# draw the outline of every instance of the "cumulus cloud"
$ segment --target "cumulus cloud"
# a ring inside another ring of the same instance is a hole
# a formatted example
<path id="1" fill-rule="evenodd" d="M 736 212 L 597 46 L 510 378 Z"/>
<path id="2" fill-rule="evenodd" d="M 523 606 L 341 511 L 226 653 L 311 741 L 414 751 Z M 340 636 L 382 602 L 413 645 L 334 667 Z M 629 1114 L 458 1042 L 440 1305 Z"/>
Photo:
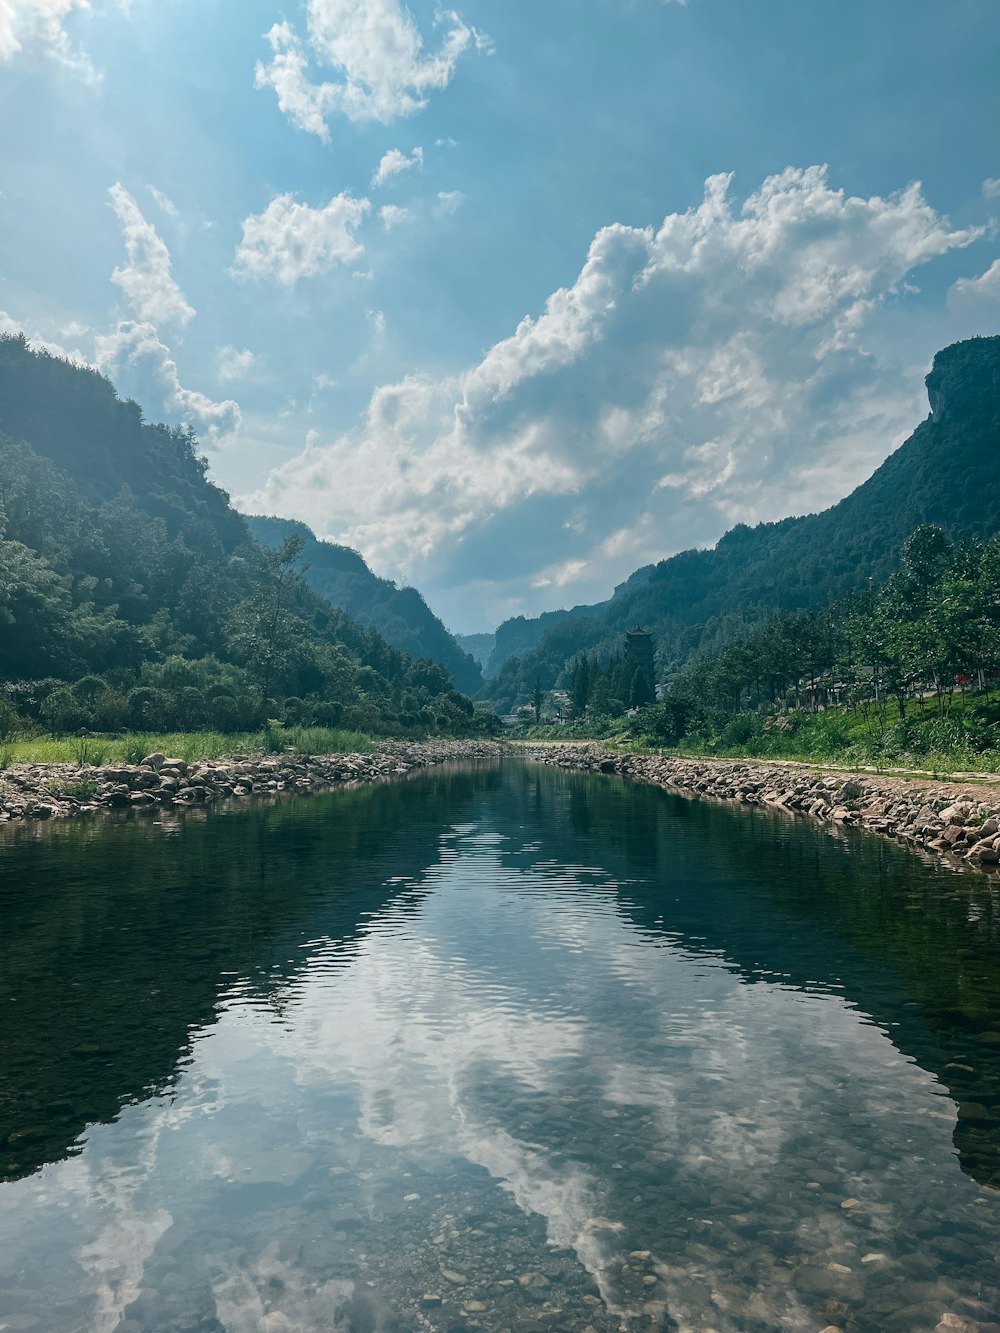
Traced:
<path id="1" fill-rule="evenodd" d="M 250 503 L 261 510 L 294 514 L 344 538 L 380 567 L 445 588 L 474 579 L 479 551 L 485 578 L 502 565 L 522 588 L 531 576 L 599 591 L 639 562 L 717 535 L 733 521 L 771 518 L 832 502 L 858 482 L 912 427 L 921 409 L 919 367 L 882 364 L 863 338 L 885 302 L 907 299 L 905 279 L 912 270 L 978 237 L 977 229 L 956 230 L 926 202 L 917 184 L 889 197 L 854 198 L 832 187 L 823 167 L 787 170 L 768 179 L 740 205 L 732 197 L 730 176 L 710 177 L 701 203 L 650 228 L 611 225 L 597 232 L 578 278 L 466 371 L 445 378 L 417 374 L 375 390 L 359 429 L 324 444 L 311 443 L 302 455 L 276 470 Z M 645 548 L 607 557 L 602 544 L 634 522 L 637 494 L 652 507 Z"/>
<path id="2" fill-rule="evenodd" d="M 418 146 L 408 155 L 397 149 L 392 149 L 386 152 L 381 159 L 372 177 L 371 183 L 373 188 L 379 188 L 386 184 L 391 178 L 423 164 L 423 148 Z"/>
<path id="3" fill-rule="evenodd" d="M 241 414 L 238 404 L 231 400 L 215 401 L 199 391 L 185 387 L 181 382 L 178 367 L 168 346 L 161 340 L 156 327 L 147 322 L 123 321 L 108 333 L 97 336 L 94 341 L 94 361 L 102 372 L 111 375 L 126 365 L 140 378 L 146 377 L 150 395 L 162 399 L 167 410 L 176 413 L 185 421 L 198 428 L 206 446 L 215 446 L 240 428 Z"/>
<path id="4" fill-rule="evenodd" d="M 338 264 L 350 264 L 362 255 L 363 247 L 354 234 L 371 207 L 370 201 L 343 193 L 333 197 L 325 207 L 316 209 L 296 201 L 292 194 L 276 195 L 262 214 L 253 215 L 244 220 L 242 240 L 236 251 L 236 271 L 255 277 L 273 276 L 286 285 L 292 285 L 302 278 L 322 274 Z"/>
<path id="5" fill-rule="evenodd" d="M 287 21 L 273 25 L 265 37 L 272 49 L 271 63 L 258 62 L 255 71 L 255 86 L 259 89 L 272 87 L 277 95 L 279 108 L 297 128 L 316 135 L 325 143 L 330 138 L 326 118 L 334 111 L 336 89 L 330 84 L 313 84 L 309 77 L 309 62 L 299 38 Z"/>
<path id="6" fill-rule="evenodd" d="M 119 182 L 107 192 L 125 243 L 127 262 L 113 271 L 112 280 L 122 289 L 138 320 L 158 325 L 175 323 L 183 328 L 195 314 L 172 275 L 169 250 L 153 225 L 145 218 L 133 197 Z"/>
<path id="7" fill-rule="evenodd" d="M 287 21 L 274 25 L 267 35 L 272 53 L 270 61 L 256 64 L 256 87 L 273 87 L 280 107 L 296 127 L 329 140 L 328 118 L 338 113 L 355 122 L 375 121 L 387 124 L 423 110 L 431 94 L 448 87 L 460 56 L 470 48 L 488 48 L 488 39 L 471 27 L 454 11 L 439 10 L 435 24 L 445 30 L 435 50 L 429 52 L 414 18 L 399 0 L 307 0 L 308 48 Z M 334 74 L 334 81 L 315 82 L 310 72 L 311 61 Z"/>
<path id="8" fill-rule="evenodd" d="M 1000 198 L 1000 178 L 988 178 L 983 181 L 982 188 L 982 192 L 985 198 L 992 199 L 996 199 Z"/>
<path id="9" fill-rule="evenodd" d="M 960 305 L 983 302 L 1000 302 L 1000 259 L 994 261 L 988 269 L 977 278 L 959 278 L 949 290 L 949 299 L 953 304 Z"/>

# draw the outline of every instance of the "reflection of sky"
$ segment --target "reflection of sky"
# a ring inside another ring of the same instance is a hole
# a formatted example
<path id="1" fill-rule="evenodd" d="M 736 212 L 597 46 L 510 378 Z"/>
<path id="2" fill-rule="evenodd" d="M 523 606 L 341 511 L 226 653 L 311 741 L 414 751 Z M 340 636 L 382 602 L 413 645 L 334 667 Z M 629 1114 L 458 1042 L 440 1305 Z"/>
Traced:
<path id="1" fill-rule="evenodd" d="M 511 845 L 490 831 L 464 825 L 443 843 L 441 861 L 353 942 L 318 941 L 280 1016 L 235 991 L 217 1025 L 199 1040 L 175 1098 L 127 1109 L 117 1125 L 94 1128 L 84 1154 L 0 1191 L 0 1245 L 28 1270 L 70 1253 L 81 1271 L 62 1275 L 86 1292 L 92 1330 L 111 1333 L 140 1289 L 157 1246 L 177 1230 L 211 1245 L 234 1186 L 279 1187 L 381 1158 L 444 1175 L 457 1158 L 484 1169 L 525 1213 L 543 1218 L 550 1242 L 573 1249 L 612 1306 L 626 1313 L 665 1302 L 681 1327 L 738 1330 L 742 1320 L 725 1291 L 742 1288 L 761 1318 L 788 1329 L 817 1327 L 815 1309 L 793 1294 L 795 1269 L 843 1267 L 847 1284 L 876 1281 L 907 1305 L 907 1255 L 918 1243 L 928 1252 L 927 1217 L 943 1232 L 973 1216 L 980 1227 L 997 1225 L 997 1203 L 960 1173 L 951 1146 L 954 1110 L 932 1078 L 899 1055 L 884 1034 L 836 998 L 741 982 L 723 963 L 637 931 L 617 910 L 614 883 L 598 870 L 510 860 Z M 243 1254 L 216 1262 L 215 1311 L 229 1333 L 329 1327 L 351 1284 L 309 1282 L 275 1241 L 259 1243 L 249 1236 Z M 650 1251 L 656 1294 L 645 1299 L 622 1286 L 620 1263 L 635 1250 Z M 959 1277 L 942 1271 L 925 1276 L 941 1315 L 960 1292 Z M 280 1279 L 286 1326 L 266 1313 L 261 1292 Z M 79 1327 L 79 1310 L 68 1310 L 51 1332 Z"/>

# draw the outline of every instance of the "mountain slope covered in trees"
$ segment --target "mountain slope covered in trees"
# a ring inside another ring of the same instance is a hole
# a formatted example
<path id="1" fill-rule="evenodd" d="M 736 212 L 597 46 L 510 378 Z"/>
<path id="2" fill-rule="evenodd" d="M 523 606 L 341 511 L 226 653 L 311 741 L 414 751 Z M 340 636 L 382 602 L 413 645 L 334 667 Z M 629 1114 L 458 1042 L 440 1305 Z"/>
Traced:
<path id="1" fill-rule="evenodd" d="M 256 726 L 266 719 L 387 730 L 453 730 L 468 725 L 474 710 L 439 663 L 413 659 L 311 591 L 297 571 L 302 542 L 294 536 L 275 552 L 256 542 L 222 490 L 210 483 L 191 431 L 146 423 L 137 404 L 119 399 L 111 383 L 97 372 L 33 350 L 20 335 L 0 337 L 0 737 L 12 718 L 39 718 L 58 731 Z"/>
<path id="2" fill-rule="evenodd" d="M 277 550 L 289 536 L 297 536 L 303 541 L 300 564 L 306 582 L 313 591 L 363 624 L 378 631 L 393 646 L 415 657 L 426 657 L 442 665 L 452 675 L 457 689 L 472 695 L 482 687 L 482 675 L 478 662 L 462 649 L 438 617 L 434 615 L 417 589 L 410 587 L 398 588 L 393 582 L 376 576 L 356 550 L 318 539 L 304 523 L 275 517 L 245 516 L 250 533 L 265 546 Z"/>
<path id="3" fill-rule="evenodd" d="M 863 485 L 836 506 L 817 514 L 730 530 L 713 549 L 687 551 L 634 573 L 607 602 L 528 620 L 519 617 L 500 626 L 489 670 L 488 692 L 502 710 L 529 698 L 536 676 L 547 689 L 568 679 L 568 665 L 581 650 L 606 656 L 619 646 L 624 630 L 640 623 L 656 635 L 659 674 L 669 678 L 703 650 L 717 651 L 778 611 L 809 611 L 893 573 L 903 542 L 920 524 L 939 523 L 954 540 L 990 536 L 1000 528 L 1000 337 L 970 339 L 939 352 L 926 381 L 932 413 Z"/>

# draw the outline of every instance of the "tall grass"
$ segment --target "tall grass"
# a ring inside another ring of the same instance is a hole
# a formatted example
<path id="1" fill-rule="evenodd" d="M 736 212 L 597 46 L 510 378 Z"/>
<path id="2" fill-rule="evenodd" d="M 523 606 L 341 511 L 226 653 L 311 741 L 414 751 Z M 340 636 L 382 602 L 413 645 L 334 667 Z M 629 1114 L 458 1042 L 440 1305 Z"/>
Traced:
<path id="1" fill-rule="evenodd" d="M 305 755 L 348 753 L 370 753 L 377 748 L 380 739 L 367 734 L 331 728 L 285 728 L 274 725 L 256 732 L 230 734 L 211 732 L 129 735 L 117 738 L 97 736 L 56 739 L 48 737 L 8 740 L 0 743 L 0 769 L 15 764 L 70 764 L 81 768 L 116 763 L 136 764 L 151 753 L 159 753 L 191 763 L 206 760 L 218 760 L 235 754 L 272 755 L 288 752 Z"/>

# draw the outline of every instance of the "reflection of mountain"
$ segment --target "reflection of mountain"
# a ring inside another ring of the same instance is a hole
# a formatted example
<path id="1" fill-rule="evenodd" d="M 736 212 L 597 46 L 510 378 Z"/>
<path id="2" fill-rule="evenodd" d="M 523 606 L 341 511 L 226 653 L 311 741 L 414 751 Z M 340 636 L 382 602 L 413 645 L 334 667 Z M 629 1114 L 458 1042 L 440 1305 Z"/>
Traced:
<path id="1" fill-rule="evenodd" d="M 64 1156 L 88 1124 L 113 1120 L 124 1104 L 168 1091 L 188 1057 L 193 1033 L 213 1021 L 228 992 L 240 985 L 280 1010 L 283 988 L 310 960 L 305 944 L 322 936 L 343 940 L 364 935 L 369 920 L 438 857 L 440 834 L 467 807 L 474 789 L 498 777 L 437 769 L 419 781 L 372 786 L 273 805 L 256 804 L 205 817 L 183 815 L 172 829 L 146 820 L 69 822 L 44 828 L 8 829 L 0 845 L 0 1009 L 5 1019 L 0 1051 L 0 1180 L 17 1178 Z"/>
<path id="2" fill-rule="evenodd" d="M 899 1051 L 936 1076 L 959 1107 L 955 1143 L 963 1169 L 980 1183 L 1000 1186 L 1000 890 L 992 880 L 947 875 L 893 844 L 866 835 L 833 836 L 822 828 L 778 814 L 674 797 L 655 789 L 582 774 L 552 773 L 530 768 L 509 784 L 515 805 L 505 812 L 540 848 L 533 856 L 571 864 L 600 865 L 619 882 L 620 909 L 644 932 L 667 935 L 683 949 L 719 957 L 751 983 L 763 982 L 840 996 L 883 1029 Z"/>
<path id="3" fill-rule="evenodd" d="M 964 1170 L 981 1183 L 1000 1184 L 1000 1042 L 990 1016 L 1000 1012 L 1000 967 L 996 955 L 1000 900 L 992 884 L 969 877 L 949 879 L 898 847 L 862 836 L 837 837 L 801 821 L 677 798 L 610 779 L 513 764 L 504 770 L 436 771 L 413 781 L 181 819 L 173 829 L 142 820 L 85 822 L 7 832 L 0 846 L 0 998 L 6 1025 L 0 1055 L 0 1169 L 9 1180 L 65 1156 L 88 1123 L 113 1120 L 124 1103 L 168 1091 L 189 1058 L 192 1039 L 236 993 L 280 1014 L 297 1001 L 296 980 L 329 942 L 357 941 L 433 889 L 424 871 L 442 863 L 442 837 L 455 823 L 473 823 L 497 835 L 496 853 L 506 870 L 553 865 L 553 892 L 587 893 L 585 870 L 560 880 L 563 867 L 598 867 L 617 911 L 645 941 L 718 961 L 747 981 L 837 996 L 873 1019 L 897 1047 L 946 1085 L 961 1110 L 955 1140 Z M 543 941 L 524 939 L 515 958 L 473 941 L 476 968 L 509 990 L 523 986 L 527 1014 L 539 968 L 556 966 Z"/>

